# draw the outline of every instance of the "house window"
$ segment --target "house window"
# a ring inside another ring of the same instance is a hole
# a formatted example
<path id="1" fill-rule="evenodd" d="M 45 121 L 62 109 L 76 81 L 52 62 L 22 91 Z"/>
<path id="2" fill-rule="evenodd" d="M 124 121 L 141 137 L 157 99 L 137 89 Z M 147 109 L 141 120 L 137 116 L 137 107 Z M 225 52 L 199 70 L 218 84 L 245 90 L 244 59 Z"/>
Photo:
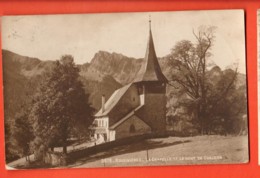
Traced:
<path id="1" fill-rule="evenodd" d="M 129 130 L 130 133 L 135 133 L 136 131 L 135 126 L 132 124 L 131 123 Z"/>
<path id="2" fill-rule="evenodd" d="M 104 140 L 107 141 L 108 141 L 108 139 L 107 134 L 104 134 Z"/>
<path id="3" fill-rule="evenodd" d="M 98 120 L 95 120 L 94 122 L 94 126 L 96 126 L 97 128 L 98 124 Z"/>
<path id="4" fill-rule="evenodd" d="M 143 90 L 144 92 L 143 87 L 139 86 L 138 91 L 139 95 L 143 94 Z"/>

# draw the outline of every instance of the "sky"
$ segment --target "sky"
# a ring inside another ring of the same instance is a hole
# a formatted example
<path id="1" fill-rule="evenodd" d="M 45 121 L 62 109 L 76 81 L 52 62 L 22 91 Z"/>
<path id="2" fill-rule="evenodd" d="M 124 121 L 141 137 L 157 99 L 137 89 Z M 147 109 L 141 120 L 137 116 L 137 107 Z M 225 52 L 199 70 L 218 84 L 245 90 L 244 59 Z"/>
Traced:
<path id="1" fill-rule="evenodd" d="M 96 52 L 100 50 L 119 53 L 131 57 L 140 58 L 144 58 L 148 38 L 149 22 L 149 14 L 151 17 L 152 24 L 151 24 L 156 53 L 158 57 L 162 57 L 168 54 L 177 42 L 183 40 L 189 40 L 195 43 L 195 38 L 192 32 L 202 25 L 209 26 L 216 26 L 216 37 L 211 51 L 213 55 L 211 59 L 223 69 L 233 65 L 234 63 L 238 63 L 238 68 L 241 73 L 245 73 L 245 47 L 244 14 L 244 10 L 212 10 L 210 11 L 186 11 L 164 12 L 128 13 L 81 14 L 69 15 L 39 15 L 17 16 L 4 16 L 2 19 L 2 48 L 25 56 L 34 57 L 44 60 L 55 60 L 66 54 L 70 54 L 74 57 L 75 63 L 80 64 L 90 62 Z"/>

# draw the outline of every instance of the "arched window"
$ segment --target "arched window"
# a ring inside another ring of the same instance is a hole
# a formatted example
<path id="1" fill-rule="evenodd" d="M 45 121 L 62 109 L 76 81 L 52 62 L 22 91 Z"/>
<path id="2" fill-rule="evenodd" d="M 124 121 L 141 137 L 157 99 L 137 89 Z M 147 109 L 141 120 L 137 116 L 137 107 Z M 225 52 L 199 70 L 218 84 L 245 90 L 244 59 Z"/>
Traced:
<path id="1" fill-rule="evenodd" d="M 131 123 L 129 130 L 130 133 L 135 133 L 136 131 L 135 126 L 132 124 Z"/>

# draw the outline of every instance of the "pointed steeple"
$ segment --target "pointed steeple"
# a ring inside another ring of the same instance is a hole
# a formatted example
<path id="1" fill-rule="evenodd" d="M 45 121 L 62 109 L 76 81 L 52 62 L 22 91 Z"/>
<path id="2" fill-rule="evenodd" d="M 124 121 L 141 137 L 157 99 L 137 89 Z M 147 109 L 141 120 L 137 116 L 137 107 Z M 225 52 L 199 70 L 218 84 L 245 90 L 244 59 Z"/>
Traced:
<path id="1" fill-rule="evenodd" d="M 151 20 L 149 16 L 149 35 L 147 47 L 145 57 L 145 61 L 141 67 L 135 78 L 134 82 L 149 81 L 160 81 L 166 83 L 167 81 L 166 77 L 164 75 L 161 70 L 156 54 L 155 50 L 154 45 L 151 28 Z"/>

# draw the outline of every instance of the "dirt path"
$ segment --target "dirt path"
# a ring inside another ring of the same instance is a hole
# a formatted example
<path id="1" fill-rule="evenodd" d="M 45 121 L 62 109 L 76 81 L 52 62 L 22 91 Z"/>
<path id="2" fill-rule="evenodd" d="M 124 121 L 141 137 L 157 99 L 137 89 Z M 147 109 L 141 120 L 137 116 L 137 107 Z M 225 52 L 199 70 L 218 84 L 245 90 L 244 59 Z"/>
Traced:
<path id="1" fill-rule="evenodd" d="M 27 162 L 25 157 L 24 157 L 22 158 L 21 158 L 12 162 L 7 164 L 6 167 L 7 169 L 12 170 L 10 169 L 15 169 L 15 167 L 23 167 L 27 164 L 29 163 Z M 78 149 L 82 149 L 96 145 L 95 144 L 94 142 L 90 142 L 88 143 L 84 143 L 76 145 L 68 146 L 67 149 L 68 152 L 71 152 Z M 57 147 L 53 149 L 55 150 L 53 151 L 62 152 L 63 148 L 61 147 Z M 34 154 L 30 155 L 30 160 L 33 161 L 34 159 L 34 155 L 32 155 Z"/>
<path id="2" fill-rule="evenodd" d="M 11 169 L 16 169 L 13 167 L 18 167 L 23 166 L 27 164 L 26 158 L 24 157 L 22 158 L 21 158 L 12 162 L 7 164 L 6 167 L 6 168 L 10 170 Z M 34 159 L 34 155 L 33 154 L 29 156 L 30 160 L 33 161 Z"/>

